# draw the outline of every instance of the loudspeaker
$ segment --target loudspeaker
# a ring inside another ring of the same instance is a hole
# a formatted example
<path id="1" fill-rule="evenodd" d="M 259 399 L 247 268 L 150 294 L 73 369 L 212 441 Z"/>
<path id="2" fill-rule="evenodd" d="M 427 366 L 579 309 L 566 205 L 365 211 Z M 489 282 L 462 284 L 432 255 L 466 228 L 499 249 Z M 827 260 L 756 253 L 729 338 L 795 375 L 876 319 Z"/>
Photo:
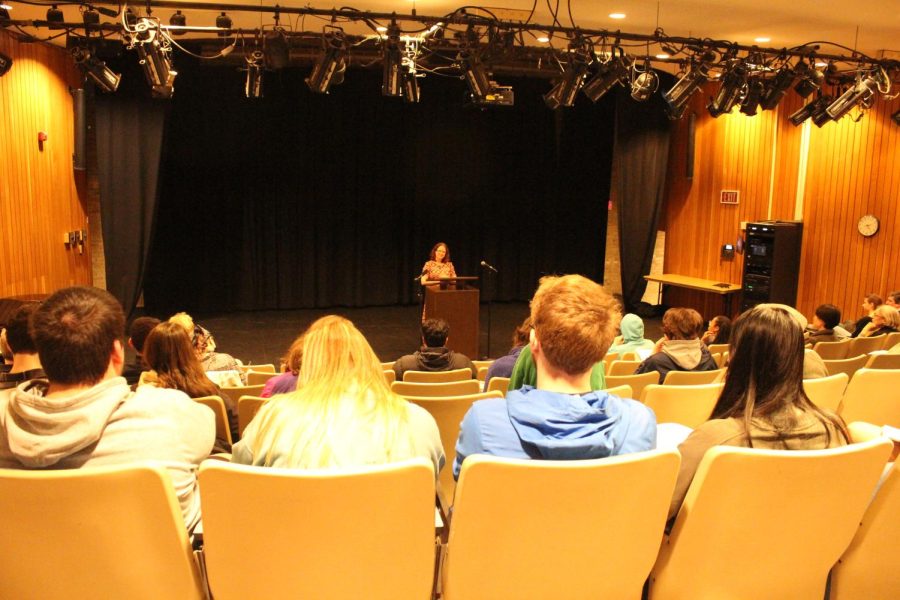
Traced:
<path id="1" fill-rule="evenodd" d="M 81 171 L 86 170 L 86 140 L 87 136 L 86 123 L 86 115 L 85 90 L 80 88 L 72 90 L 74 111 L 74 137 L 73 168 L 77 171 Z"/>

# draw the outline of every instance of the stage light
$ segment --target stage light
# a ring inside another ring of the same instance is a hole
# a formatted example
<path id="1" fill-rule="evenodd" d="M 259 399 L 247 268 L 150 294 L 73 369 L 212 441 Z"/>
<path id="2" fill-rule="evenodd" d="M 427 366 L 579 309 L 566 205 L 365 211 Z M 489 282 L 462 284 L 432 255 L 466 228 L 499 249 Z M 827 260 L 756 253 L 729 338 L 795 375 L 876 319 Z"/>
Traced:
<path id="1" fill-rule="evenodd" d="M 216 19 L 216 27 L 224 31 L 219 31 L 217 35 L 220 37 L 225 37 L 230 34 L 230 31 L 232 27 L 232 19 L 223 11 Z"/>
<path id="2" fill-rule="evenodd" d="M 265 55 L 261 50 L 257 49 L 249 53 L 245 58 L 247 74 L 245 84 L 245 96 L 248 98 L 259 98 L 263 97 L 263 74 L 265 59 Z"/>
<path id="3" fill-rule="evenodd" d="M 824 79 L 824 74 L 816 69 L 811 67 L 806 63 L 800 62 L 795 68 L 799 80 L 794 88 L 795 92 L 802 98 L 806 98 L 814 92 L 820 89 Z"/>
<path id="4" fill-rule="evenodd" d="M 608 62 L 602 63 L 596 68 L 595 73 L 583 86 L 582 90 L 585 94 L 592 102 L 596 102 L 617 84 L 621 84 L 629 77 L 629 66 L 625 57 L 621 55 L 611 58 Z"/>
<path id="5" fill-rule="evenodd" d="M 92 26 L 99 24 L 100 20 L 100 13 L 87 5 L 84 9 L 82 13 L 82 19 L 86 29 Z"/>
<path id="6" fill-rule="evenodd" d="M 823 113 L 832 100 L 829 96 L 821 96 L 816 99 L 808 103 L 789 116 L 789 119 L 794 126 L 799 126 L 808 119 L 813 116 Z"/>
<path id="7" fill-rule="evenodd" d="M 745 95 L 740 107 L 740 112 L 748 116 L 756 116 L 764 89 L 764 85 L 759 79 L 752 79 L 747 86 Z"/>
<path id="8" fill-rule="evenodd" d="M 383 54 L 383 76 L 382 93 L 385 96 L 396 97 L 403 95 L 403 83 L 401 73 L 403 67 L 399 36 L 399 28 L 396 23 L 392 23 L 388 30 L 388 33 L 384 43 Z"/>
<path id="9" fill-rule="evenodd" d="M 674 120 L 681 118 L 691 96 L 708 80 L 711 63 L 716 60 L 716 53 L 707 50 L 697 61 L 693 60 L 690 68 L 663 97 L 669 106 L 669 117 Z"/>
<path id="10" fill-rule="evenodd" d="M 468 85 L 472 98 L 476 102 L 483 102 L 485 98 L 492 92 L 493 86 L 488 73 L 478 55 L 465 51 L 460 56 L 460 61 L 464 77 Z"/>
<path id="11" fill-rule="evenodd" d="M 848 89 L 825 110 L 830 118 L 836 121 L 848 113 L 854 107 L 861 104 L 870 102 L 878 88 L 878 82 L 873 76 L 869 76 L 860 78 L 855 85 Z"/>
<path id="12" fill-rule="evenodd" d="M 637 73 L 631 84 L 631 96 L 635 101 L 642 102 L 648 100 L 658 87 L 658 75 L 653 71 L 648 59 L 645 63 L 643 71 L 634 70 L 633 74 Z"/>
<path id="13" fill-rule="evenodd" d="M 793 84 L 796 78 L 796 75 L 793 68 L 788 65 L 784 65 L 778 70 L 773 78 L 765 85 L 763 93 L 760 99 L 760 106 L 765 110 L 772 110 L 778 105 L 785 95 L 787 91 Z"/>
<path id="14" fill-rule="evenodd" d="M 50 8 L 47 9 L 46 16 L 46 21 L 51 24 L 48 29 L 61 29 L 60 24 L 65 22 L 64 14 L 62 10 L 58 9 L 57 5 L 53 4 Z"/>
<path id="15" fill-rule="evenodd" d="M 265 59 L 266 67 L 270 70 L 278 70 L 287 67 L 290 62 L 290 50 L 289 41 L 281 30 L 273 30 L 266 33 L 264 40 Z"/>
<path id="16" fill-rule="evenodd" d="M 310 75 L 305 81 L 311 91 L 322 94 L 327 93 L 331 85 L 338 85 L 342 83 L 347 61 L 347 44 L 342 30 L 336 30 L 323 35 L 324 53 L 316 63 Z"/>
<path id="17" fill-rule="evenodd" d="M 740 99 L 747 82 L 747 70 L 744 64 L 739 64 L 725 73 L 718 91 L 715 97 L 707 104 L 707 108 L 711 116 L 717 118 L 722 115 L 730 112 Z"/>
<path id="18" fill-rule="evenodd" d="M 73 57 L 77 66 L 79 67 L 86 79 L 92 81 L 97 88 L 104 92 L 111 93 L 116 91 L 119 85 L 121 79 L 121 75 L 114 72 L 103 61 L 98 59 L 92 55 L 89 49 L 81 47 L 77 47 L 72 50 Z"/>
<path id="19" fill-rule="evenodd" d="M 408 103 L 418 103 L 420 99 L 420 93 L 417 79 L 414 73 L 407 68 L 403 68 L 401 72 L 403 83 L 404 100 Z"/>
<path id="20" fill-rule="evenodd" d="M 186 17 L 180 10 L 176 10 L 176 12 L 171 15 L 169 22 L 169 26 L 176 28 L 181 28 L 186 27 Z M 184 35 L 186 32 L 180 29 L 170 29 L 169 32 L 174 35 Z"/>
<path id="21" fill-rule="evenodd" d="M 543 97 L 546 104 L 552 109 L 557 109 L 561 107 L 571 107 L 587 73 L 588 66 L 583 57 L 576 53 L 570 53 L 570 57 L 569 64 L 564 72 L 561 80 L 548 92 Z"/>
<path id="22" fill-rule="evenodd" d="M 154 97 L 165 98 L 170 98 L 174 90 L 173 85 L 177 72 L 172 69 L 170 54 L 171 48 L 167 39 L 160 34 L 158 22 L 150 18 L 143 17 L 138 19 L 133 29 L 128 29 L 123 33 L 129 40 L 128 48 L 136 51 Z"/>
<path id="23" fill-rule="evenodd" d="M 0 77 L 4 76 L 11 68 L 13 63 L 13 59 L 7 55 L 0 52 Z"/>

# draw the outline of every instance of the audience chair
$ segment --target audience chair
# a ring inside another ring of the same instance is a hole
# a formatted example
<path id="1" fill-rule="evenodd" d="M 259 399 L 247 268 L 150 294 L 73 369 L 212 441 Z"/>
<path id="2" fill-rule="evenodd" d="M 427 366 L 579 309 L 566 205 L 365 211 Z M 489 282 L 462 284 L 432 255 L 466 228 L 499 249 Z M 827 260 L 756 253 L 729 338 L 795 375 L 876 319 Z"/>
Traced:
<path id="1" fill-rule="evenodd" d="M 443 599 L 450 600 L 477 598 L 512 598 L 523 600 L 602 598 L 640 598 L 641 590 L 657 554 L 680 461 L 676 450 L 643 452 L 595 460 L 563 461 L 526 461 L 477 454 L 467 458 L 462 466 L 443 570 Z"/>
<path id="2" fill-rule="evenodd" d="M 246 374 L 247 380 L 247 384 L 251 386 L 258 385 L 265 385 L 271 378 L 276 376 L 277 374 L 267 372 L 249 371 Z"/>
<path id="3" fill-rule="evenodd" d="M 461 381 L 472 379 L 472 370 L 467 368 L 444 371 L 416 371 L 412 370 L 403 372 L 403 382 L 424 383 L 441 383 Z"/>
<path id="4" fill-rule="evenodd" d="M 720 383 L 713 384 L 672 386 L 660 385 L 649 385 L 644 388 L 641 400 L 656 413 L 657 423 L 678 423 L 694 429 L 709 419 L 724 385 Z"/>
<path id="5" fill-rule="evenodd" d="M 900 344 L 900 332 L 895 332 L 886 334 L 883 349 L 888 350 L 892 349 L 896 345 Z"/>
<path id="6" fill-rule="evenodd" d="M 381 362 L 382 369 L 385 370 L 391 369 L 392 370 L 394 365 L 396 361 L 390 361 L 386 362 Z"/>
<path id="7" fill-rule="evenodd" d="M 387 369 L 383 371 L 383 372 L 387 382 L 389 385 L 396 381 L 396 372 L 391 369 Z"/>
<path id="8" fill-rule="evenodd" d="M 864 421 L 878 426 L 887 425 L 894 427 L 900 427 L 900 370 L 874 369 L 860 369 L 849 382 L 838 412 L 847 423 L 855 421 Z"/>
<path id="9" fill-rule="evenodd" d="M 868 362 L 866 363 L 864 368 L 871 369 L 900 369 L 900 354 L 875 354 L 869 356 Z"/>
<path id="10" fill-rule="evenodd" d="M 0 556 L 0 587 L 3 598 L 55 600 L 87 598 L 134 598 L 139 599 L 176 598 L 200 600 L 205 597 L 198 566 L 194 559 L 180 508 L 169 473 L 161 466 L 130 465 L 66 470 L 0 470 L 0 508 L 5 519 L 0 534 L 4 550 Z"/>
<path id="11" fill-rule="evenodd" d="M 849 380 L 847 373 L 837 373 L 837 374 L 822 378 L 808 379 L 803 379 L 803 388 L 809 398 L 817 407 L 837 412 Z"/>
<path id="12" fill-rule="evenodd" d="M 263 373 L 277 374 L 277 372 L 274 364 L 259 364 L 257 365 L 250 364 L 246 365 L 241 365 L 240 367 L 243 372 L 247 372 L 252 371 Z"/>
<path id="13" fill-rule="evenodd" d="M 262 407 L 269 399 L 265 398 L 251 396 L 247 395 L 240 398 L 238 402 L 238 425 L 239 435 L 242 436 L 245 429 Z"/>
<path id="14" fill-rule="evenodd" d="M 724 364 L 724 360 L 723 355 L 724 354 L 716 352 L 718 353 L 711 353 L 711 356 L 714 361 L 719 369 L 723 368 Z"/>
<path id="15" fill-rule="evenodd" d="M 495 359 L 490 359 L 488 360 L 471 360 L 472 364 L 478 369 L 490 367 L 493 363 Z"/>
<path id="16" fill-rule="evenodd" d="M 230 448 L 233 443 L 226 406 L 222 398 L 218 396 L 208 396 L 204 397 L 194 398 L 195 401 L 208 407 L 212 410 L 215 416 L 216 439 L 225 440 Z"/>
<path id="17" fill-rule="evenodd" d="M 491 398 L 503 398 L 502 393 L 489 391 L 470 395 L 440 398 L 409 398 L 410 401 L 426 409 L 432 416 L 437 424 L 444 452 L 446 462 L 439 475 L 440 490 L 439 497 L 444 514 L 449 514 L 450 507 L 453 503 L 454 492 L 456 485 L 453 475 L 452 469 L 456 456 L 455 446 L 460 434 L 460 426 L 464 416 L 475 401 Z"/>
<path id="18" fill-rule="evenodd" d="M 819 342 L 814 345 L 813 350 L 824 360 L 841 360 L 847 358 L 851 343 L 850 338 L 845 340 L 830 342 Z"/>
<path id="19" fill-rule="evenodd" d="M 900 553 L 900 462 L 894 462 L 888 473 L 884 478 L 874 499 L 863 516 L 860 526 L 848 548 L 832 570 L 830 600 L 852 600 L 896 597 L 900 588 L 900 571 L 896 567 L 897 557 Z"/>
<path id="20" fill-rule="evenodd" d="M 501 395 L 505 396 L 508 390 L 510 378 L 502 377 L 495 377 L 497 376 L 491 378 L 488 384 L 486 391 L 492 392 L 493 391 L 499 391 Z"/>
<path id="21" fill-rule="evenodd" d="M 616 352 L 612 352 L 606 354 L 603 359 L 604 367 L 604 373 L 608 373 L 610 366 L 613 361 L 620 360 L 619 354 Z"/>
<path id="22" fill-rule="evenodd" d="M 632 389 L 634 399 L 640 400 L 644 389 L 649 385 L 654 384 L 658 384 L 660 379 L 660 373 L 656 370 L 637 375 L 630 375 L 616 376 L 610 375 L 605 377 L 605 381 L 607 388 L 624 385 L 629 385 Z"/>
<path id="23" fill-rule="evenodd" d="M 620 385 L 613 387 L 607 387 L 604 391 L 611 395 L 613 395 L 622 398 L 634 399 L 634 395 L 632 387 L 629 385 Z"/>
<path id="24" fill-rule="evenodd" d="M 481 391 L 481 383 L 473 379 L 468 379 L 463 381 L 454 381 L 443 383 L 424 383 L 401 381 L 397 381 L 391 384 L 391 388 L 393 392 L 401 396 L 424 397 L 435 397 L 458 396 L 476 394 Z"/>
<path id="25" fill-rule="evenodd" d="M 622 354 L 621 360 L 628 361 L 635 361 L 642 362 L 638 355 L 634 350 L 630 352 L 626 352 Z"/>
<path id="26" fill-rule="evenodd" d="M 824 597 L 828 573 L 853 538 L 892 447 L 884 438 L 834 449 L 802 451 L 769 450 L 719 446 L 706 451 L 668 538 L 664 541 L 651 578 L 649 600 L 688 600 L 722 598 L 820 600 Z"/>
<path id="27" fill-rule="evenodd" d="M 886 340 L 886 336 L 876 336 L 874 337 L 859 337 L 851 339 L 848 351 L 848 356 L 857 356 L 861 354 L 867 354 L 874 351 L 881 350 L 884 346 Z"/>
<path id="28" fill-rule="evenodd" d="M 712 354 L 716 354 L 717 353 L 721 354 L 729 351 L 729 344 L 726 343 L 722 344 L 711 344 L 707 346 L 708 351 Z"/>
<path id="29" fill-rule="evenodd" d="M 233 412 L 237 411 L 238 399 L 242 396 L 259 396 L 265 386 L 262 384 L 239 386 L 220 386 L 221 397 L 225 402 L 227 407 Z"/>
<path id="30" fill-rule="evenodd" d="M 259 598 L 365 598 L 369 600 L 425 599 L 430 596 L 434 574 L 435 542 L 434 474 L 430 461 L 420 458 L 391 464 L 347 469 L 300 470 L 253 467 L 206 461 L 200 468 L 206 568 L 210 588 L 216 600 Z"/>
<path id="31" fill-rule="evenodd" d="M 663 385 L 701 385 L 716 382 L 724 373 L 724 369 L 720 369 L 711 371 L 679 371 L 673 370 L 668 372 L 666 377 L 663 381 Z"/>
<path id="32" fill-rule="evenodd" d="M 610 363 L 608 372 L 605 374 L 612 376 L 634 375 L 635 371 L 642 361 L 636 360 L 615 360 Z"/>
<path id="33" fill-rule="evenodd" d="M 867 355 L 859 355 L 852 358 L 837 360 L 822 360 L 829 374 L 832 375 L 839 373 L 846 373 L 852 379 L 857 370 L 864 367 L 869 358 Z"/>
<path id="34" fill-rule="evenodd" d="M 477 375 L 476 379 L 482 383 L 485 381 L 489 368 L 489 367 L 482 366 L 477 368 Z"/>

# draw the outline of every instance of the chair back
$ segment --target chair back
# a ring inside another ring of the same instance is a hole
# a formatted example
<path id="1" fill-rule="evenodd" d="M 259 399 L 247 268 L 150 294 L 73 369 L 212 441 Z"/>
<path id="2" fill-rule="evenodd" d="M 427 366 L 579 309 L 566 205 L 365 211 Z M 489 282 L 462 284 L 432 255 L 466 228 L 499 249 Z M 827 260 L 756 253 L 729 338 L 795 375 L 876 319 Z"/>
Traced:
<path id="1" fill-rule="evenodd" d="M 631 375 L 635 373 L 635 371 L 642 361 L 636 360 L 615 360 L 610 363 L 607 374 L 613 376 Z"/>
<path id="2" fill-rule="evenodd" d="M 410 401 L 426 409 L 432 416 L 437 424 L 444 452 L 446 462 L 439 475 L 441 503 L 447 510 L 452 505 L 456 483 L 453 477 L 452 467 L 456 457 L 456 444 L 459 437 L 461 423 L 466 413 L 475 401 L 489 398 L 503 398 L 501 393 L 494 391 L 463 396 L 439 398 L 409 398 Z"/>
<path id="3" fill-rule="evenodd" d="M 264 388 L 264 384 L 255 384 L 257 385 L 237 386 L 220 386 L 221 397 L 225 402 L 228 409 L 233 412 L 237 411 L 238 401 L 241 396 L 259 396 Z"/>
<path id="4" fill-rule="evenodd" d="M 621 356 L 621 360 L 630 361 L 636 361 L 640 362 L 640 359 L 636 351 L 630 351 L 622 354 Z"/>
<path id="5" fill-rule="evenodd" d="M 860 369 L 850 381 L 845 392 L 839 411 L 845 422 L 864 421 L 878 426 L 887 425 L 894 427 L 900 427 L 900 370 L 876 369 Z"/>
<path id="6" fill-rule="evenodd" d="M 268 400 L 268 398 L 249 396 L 242 396 L 238 402 L 238 425 L 239 435 L 243 436 L 243 433 L 248 424 L 250 423 L 257 413 Z"/>
<path id="7" fill-rule="evenodd" d="M 394 365 L 396 361 L 390 361 L 386 362 L 381 362 L 382 369 L 385 370 L 391 369 L 392 370 Z"/>
<path id="8" fill-rule="evenodd" d="M 676 386 L 650 385 L 644 388 L 642 401 L 656 413 L 657 423 L 678 423 L 694 429 L 709 419 L 724 385 L 720 383 L 713 384 Z"/>
<path id="9" fill-rule="evenodd" d="M 851 343 L 851 339 L 844 339 L 846 340 L 828 342 L 824 341 L 815 344 L 813 350 L 824 360 L 841 360 L 847 358 Z"/>
<path id="10" fill-rule="evenodd" d="M 884 438 L 827 450 L 787 451 L 716 446 L 706 451 L 653 570 L 650 598 L 656 600 L 711 598 L 772 598 L 822 600 L 828 573 L 854 535 L 889 454 L 891 444 Z"/>
<path id="11" fill-rule="evenodd" d="M 489 367 L 493 364 L 494 360 L 493 358 L 488 360 L 473 360 L 471 361 L 475 368 L 479 370 L 484 367 Z"/>
<path id="12" fill-rule="evenodd" d="M 207 396 L 205 397 L 194 398 L 194 401 L 209 407 L 213 412 L 215 416 L 216 439 L 225 440 L 230 448 L 233 442 L 231 434 L 227 412 L 223 399 L 218 396 Z"/>
<path id="13" fill-rule="evenodd" d="M 487 373 L 490 367 L 484 366 L 477 368 L 477 375 L 476 379 L 482 383 L 486 380 Z"/>
<path id="14" fill-rule="evenodd" d="M 709 371 L 681 371 L 673 370 L 668 372 L 663 382 L 664 385 L 702 385 L 716 382 L 724 372 L 723 368 Z"/>
<path id="15" fill-rule="evenodd" d="M 458 396 L 476 394 L 481 391 L 481 383 L 473 378 L 461 381 L 454 381 L 443 383 L 423 383 L 402 381 L 396 381 L 390 385 L 393 392 L 401 396 L 408 397 L 435 397 Z"/>
<path id="16" fill-rule="evenodd" d="M 247 384 L 251 386 L 260 385 L 265 385 L 271 378 L 276 376 L 276 374 L 267 372 L 261 372 L 252 370 L 247 372 L 246 371 Z"/>
<path id="17" fill-rule="evenodd" d="M 276 369 L 274 364 L 258 364 L 256 365 L 251 364 L 247 365 L 241 365 L 241 370 L 245 372 L 255 371 L 256 372 L 275 374 L 277 373 Z"/>
<path id="18" fill-rule="evenodd" d="M 883 349 L 888 350 L 892 349 L 896 345 L 900 344 L 900 332 L 894 332 L 886 334 Z"/>
<path id="19" fill-rule="evenodd" d="M 852 358 L 837 360 L 822 360 L 830 376 L 838 373 L 846 373 L 852 379 L 857 370 L 864 367 L 869 357 L 866 355 L 859 355 Z"/>
<path id="20" fill-rule="evenodd" d="M 729 343 L 724 343 L 722 344 L 711 344 L 707 346 L 708 351 L 712 354 L 718 353 L 721 354 L 729 351 Z"/>
<path id="21" fill-rule="evenodd" d="M 181 511 L 169 475 L 162 466 L 131 465 L 67 470 L 0 470 L 0 507 L 5 521 L 0 533 L 4 550 L 0 556 L 0 586 L 4 598 L 28 599 L 117 598 L 182 598 L 199 600 L 204 597 L 199 571 L 193 557 Z"/>
<path id="22" fill-rule="evenodd" d="M 472 379 L 472 371 L 468 368 L 457 369 L 445 371 L 405 371 L 403 374 L 403 382 L 429 383 L 442 383 L 468 380 Z"/>
<path id="23" fill-rule="evenodd" d="M 461 471 L 443 572 L 443 592 L 445 600 L 472 598 L 515 598 L 519 600 L 558 598 L 637 598 L 658 551 L 680 461 L 675 450 L 636 453 L 602 459 L 570 461 L 527 461 L 474 454 L 466 459 Z M 602 498 L 602 510 L 593 502 L 589 498 Z"/>
<path id="24" fill-rule="evenodd" d="M 256 598 L 325 598 L 422 599 L 430 596 L 434 569 L 434 474 L 431 462 L 421 458 L 392 464 L 348 469 L 301 470 L 252 467 L 208 460 L 200 469 L 204 534 L 204 549 L 209 585 L 216 600 Z"/>
<path id="25" fill-rule="evenodd" d="M 862 354 L 867 354 L 874 351 L 881 350 L 884 346 L 886 340 L 885 336 L 868 337 L 859 337 L 851 339 L 848 351 L 848 356 L 856 356 Z"/>
<path id="26" fill-rule="evenodd" d="M 896 559 L 900 552 L 900 460 L 894 464 L 880 486 L 874 499 L 864 514 L 858 531 L 841 558 L 832 570 L 831 581 L 831 600 L 854 600 L 862 598 L 890 598 L 896 596 L 900 586 L 900 569 L 896 569 Z"/>
<path id="27" fill-rule="evenodd" d="M 900 369 L 900 354 L 875 354 L 869 356 L 869 360 L 864 367 L 868 369 Z"/>
<path id="28" fill-rule="evenodd" d="M 498 377 L 494 376 L 496 377 L 492 377 L 488 383 L 487 391 L 499 391 L 501 395 L 505 396 L 508 390 L 510 378 L 506 377 Z"/>
<path id="29" fill-rule="evenodd" d="M 630 375 L 616 376 L 610 375 L 605 377 L 607 388 L 625 385 L 631 386 L 633 395 L 632 398 L 640 400 L 644 389 L 649 385 L 654 384 L 658 384 L 660 379 L 660 373 L 657 371 L 649 371 L 649 372 L 637 375 Z"/>
<path id="30" fill-rule="evenodd" d="M 383 371 L 383 372 L 387 382 L 389 385 L 396 381 L 396 372 L 391 369 L 387 369 Z"/>
<path id="31" fill-rule="evenodd" d="M 632 387 L 629 385 L 619 385 L 614 387 L 607 387 L 604 391 L 611 395 L 613 395 L 621 398 L 625 398 L 634 399 L 634 395 Z"/>
<path id="32" fill-rule="evenodd" d="M 820 408 L 826 409 L 837 412 L 848 383 L 850 377 L 845 373 L 838 373 L 827 377 L 803 380 L 803 388 L 809 398 L 814 404 Z"/>

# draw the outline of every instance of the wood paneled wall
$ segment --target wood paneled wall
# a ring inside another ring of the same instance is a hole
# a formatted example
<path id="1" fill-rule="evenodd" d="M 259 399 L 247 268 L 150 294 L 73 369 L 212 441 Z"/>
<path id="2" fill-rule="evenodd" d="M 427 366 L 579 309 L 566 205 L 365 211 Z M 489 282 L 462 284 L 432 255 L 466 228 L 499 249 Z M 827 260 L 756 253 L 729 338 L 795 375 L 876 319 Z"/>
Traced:
<path id="1" fill-rule="evenodd" d="M 900 107 L 898 100 L 887 102 L 880 99 L 858 124 L 847 118 L 819 129 L 810 123 L 806 174 L 800 175 L 804 127 L 794 127 L 787 119 L 804 101 L 790 91 L 776 111 L 762 111 L 752 118 L 736 112 L 714 120 L 704 106 L 717 85 L 711 83 L 690 105 L 696 116 L 694 177 L 689 181 L 684 174 L 688 119 L 679 120 L 674 133 L 669 176 L 669 194 L 666 212 L 666 271 L 740 284 L 742 263 L 740 254 L 731 261 L 720 259 L 721 245 L 738 239 L 741 222 L 768 219 L 794 220 L 800 180 L 804 185 L 801 199 L 804 234 L 797 308 L 810 315 L 818 303 L 832 302 L 845 310 L 846 317 L 856 317 L 862 295 L 872 292 L 884 293 L 900 287 L 900 271 L 889 249 L 900 247 L 900 216 L 897 206 L 900 195 L 900 170 L 895 165 L 900 156 L 900 129 L 889 116 Z M 668 304 L 695 307 L 708 317 L 721 312 L 721 300 L 713 296 L 673 289 L 667 295 Z M 872 239 L 863 239 L 856 231 L 857 218 L 871 212 L 882 220 L 882 230 Z M 720 205 L 719 192 L 725 189 L 740 190 L 740 205 Z"/>
<path id="2" fill-rule="evenodd" d="M 0 30 L 0 50 L 14 60 L 11 71 L 0 79 L 0 297 L 37 293 L 46 293 L 67 285 L 90 284 L 90 249 L 86 246 L 83 254 L 63 244 L 63 233 L 74 230 L 88 229 L 84 204 L 73 172 L 74 122 L 73 100 L 69 90 L 79 84 L 80 79 L 68 54 L 63 49 L 39 43 L 22 44 L 8 32 Z M 48 137 L 41 152 L 38 143 L 38 132 L 45 132 Z"/>

